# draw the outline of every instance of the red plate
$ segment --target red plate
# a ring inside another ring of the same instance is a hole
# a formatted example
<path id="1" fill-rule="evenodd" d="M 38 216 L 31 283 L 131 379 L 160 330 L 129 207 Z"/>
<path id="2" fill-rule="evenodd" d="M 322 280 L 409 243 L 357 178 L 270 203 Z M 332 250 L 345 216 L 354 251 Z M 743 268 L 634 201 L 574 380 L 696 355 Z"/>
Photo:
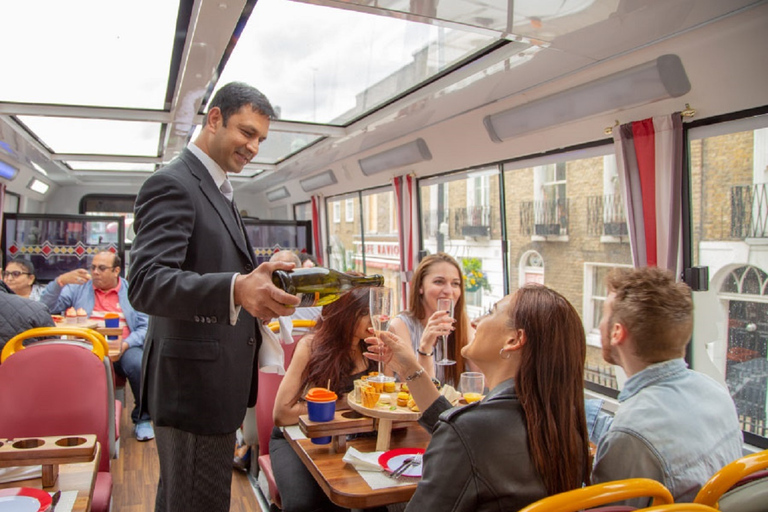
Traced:
<path id="1" fill-rule="evenodd" d="M 16 512 L 17 511 L 44 512 L 49 509 L 52 502 L 51 497 L 49 493 L 39 489 L 22 487 L 15 488 L 0 489 L 0 511 Z"/>
<path id="2" fill-rule="evenodd" d="M 406 459 L 415 455 L 422 455 L 426 450 L 419 448 L 399 448 L 397 449 L 393 449 L 383 453 L 378 460 L 379 464 L 387 471 L 392 472 L 396 470 Z M 423 462 L 421 465 L 409 467 L 401 476 L 416 477 L 422 477 Z"/>

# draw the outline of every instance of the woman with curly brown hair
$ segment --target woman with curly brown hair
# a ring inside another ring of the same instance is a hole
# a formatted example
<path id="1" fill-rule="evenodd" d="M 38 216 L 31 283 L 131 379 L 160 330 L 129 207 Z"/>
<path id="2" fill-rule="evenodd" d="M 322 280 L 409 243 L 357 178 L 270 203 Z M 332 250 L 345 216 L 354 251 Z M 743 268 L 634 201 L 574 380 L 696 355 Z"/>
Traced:
<path id="1" fill-rule="evenodd" d="M 362 356 L 367 346 L 363 340 L 369 335 L 368 328 L 372 326 L 369 314 L 369 287 L 354 288 L 334 302 L 323 307 L 322 313 L 313 331 L 299 340 L 290 364 L 277 392 L 273 414 L 275 425 L 270 443 L 270 454 L 276 482 L 280 492 L 284 512 L 339 510 L 325 495 L 287 441 L 278 427 L 296 424 L 300 415 L 307 414 L 307 403 L 302 399 L 310 387 L 327 387 L 338 395 L 337 409 L 346 408 L 346 394 L 354 389 L 354 380 L 377 369 L 377 364 Z"/>

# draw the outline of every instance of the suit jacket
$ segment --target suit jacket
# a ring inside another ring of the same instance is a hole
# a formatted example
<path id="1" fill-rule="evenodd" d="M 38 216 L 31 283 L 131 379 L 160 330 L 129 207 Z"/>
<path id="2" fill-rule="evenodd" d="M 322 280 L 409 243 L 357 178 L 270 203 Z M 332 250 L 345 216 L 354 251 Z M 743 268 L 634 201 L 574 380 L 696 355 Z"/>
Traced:
<path id="1" fill-rule="evenodd" d="M 233 273 L 250 273 L 255 265 L 253 249 L 238 225 L 235 211 L 217 187 L 204 164 L 186 148 L 173 162 L 150 177 L 143 185 L 136 200 L 134 228 L 137 232 L 132 246 L 129 296 L 133 307 L 150 315 L 142 368 L 141 409 L 148 409 L 156 425 L 169 426 L 196 434 L 210 435 L 234 432 L 242 423 L 247 407 L 255 404 L 257 389 L 257 354 L 261 338 L 254 318 L 242 308 L 235 326 L 230 324 L 230 292 Z"/>

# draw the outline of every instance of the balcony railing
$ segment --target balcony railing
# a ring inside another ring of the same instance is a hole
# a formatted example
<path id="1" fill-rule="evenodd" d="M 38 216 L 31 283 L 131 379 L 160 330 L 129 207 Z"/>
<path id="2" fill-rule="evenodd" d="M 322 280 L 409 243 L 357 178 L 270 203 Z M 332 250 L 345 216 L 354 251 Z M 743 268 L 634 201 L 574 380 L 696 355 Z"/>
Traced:
<path id="1" fill-rule="evenodd" d="M 737 238 L 768 238 L 768 184 L 762 183 L 752 185 L 731 187 L 731 236 Z"/>
<path id="2" fill-rule="evenodd" d="M 452 209 L 452 216 L 454 224 L 454 231 L 466 237 L 486 237 L 490 236 L 493 217 L 493 209 L 489 206 L 473 206 L 475 207 L 459 208 Z"/>
<path id="3" fill-rule="evenodd" d="M 589 196 L 587 199 L 587 234 L 593 236 L 628 236 L 628 231 L 624 207 L 621 195 L 603 195 L 601 196 Z"/>
<path id="4" fill-rule="evenodd" d="M 534 235 L 544 236 L 553 235 L 567 235 L 569 223 L 569 201 L 566 197 L 554 200 L 534 201 L 520 203 L 520 234 L 529 236 Z"/>
<path id="5" fill-rule="evenodd" d="M 465 237 L 489 237 L 493 232 L 494 226 L 500 224 L 498 209 L 490 206 L 451 208 L 443 210 L 442 216 L 438 216 L 438 210 L 425 211 L 423 215 L 424 223 L 424 238 L 432 238 L 436 236 L 441 223 L 446 223 L 448 229 L 447 238 L 454 239 Z"/>

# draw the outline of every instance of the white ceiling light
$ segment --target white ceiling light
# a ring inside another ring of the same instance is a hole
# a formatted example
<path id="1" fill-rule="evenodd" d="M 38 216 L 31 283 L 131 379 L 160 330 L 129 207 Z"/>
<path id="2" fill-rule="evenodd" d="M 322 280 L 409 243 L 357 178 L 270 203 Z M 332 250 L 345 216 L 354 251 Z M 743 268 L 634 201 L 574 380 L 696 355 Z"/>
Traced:
<path id="1" fill-rule="evenodd" d="M 492 140 L 498 142 L 548 127 L 580 119 L 597 114 L 648 103 L 662 99 L 679 97 L 690 91 L 691 86 L 680 58 L 676 55 L 669 54 L 661 56 L 654 60 L 553 95 L 494 114 L 484 117 L 484 124 Z"/>
<path id="2" fill-rule="evenodd" d="M 27 188 L 35 192 L 42 194 L 46 194 L 49 189 L 49 185 L 46 183 L 34 177 L 27 186 Z"/>
<path id="3" fill-rule="evenodd" d="M 420 138 L 413 141 L 365 158 L 359 160 L 359 164 L 363 173 L 367 176 L 393 168 L 414 164 L 419 162 L 431 160 L 432 156 L 425 141 Z"/>
<path id="4" fill-rule="evenodd" d="M 305 192 L 307 192 L 338 183 L 332 169 L 328 169 L 328 170 L 313 176 L 300 180 L 300 185 Z"/>
<path id="5" fill-rule="evenodd" d="M 33 161 L 30 161 L 31 164 L 33 168 L 45 176 L 48 176 L 48 173 L 40 165 Z"/>
<path id="6" fill-rule="evenodd" d="M 289 192 L 285 186 L 266 192 L 267 199 L 271 202 L 279 200 L 284 199 L 290 196 Z"/>

